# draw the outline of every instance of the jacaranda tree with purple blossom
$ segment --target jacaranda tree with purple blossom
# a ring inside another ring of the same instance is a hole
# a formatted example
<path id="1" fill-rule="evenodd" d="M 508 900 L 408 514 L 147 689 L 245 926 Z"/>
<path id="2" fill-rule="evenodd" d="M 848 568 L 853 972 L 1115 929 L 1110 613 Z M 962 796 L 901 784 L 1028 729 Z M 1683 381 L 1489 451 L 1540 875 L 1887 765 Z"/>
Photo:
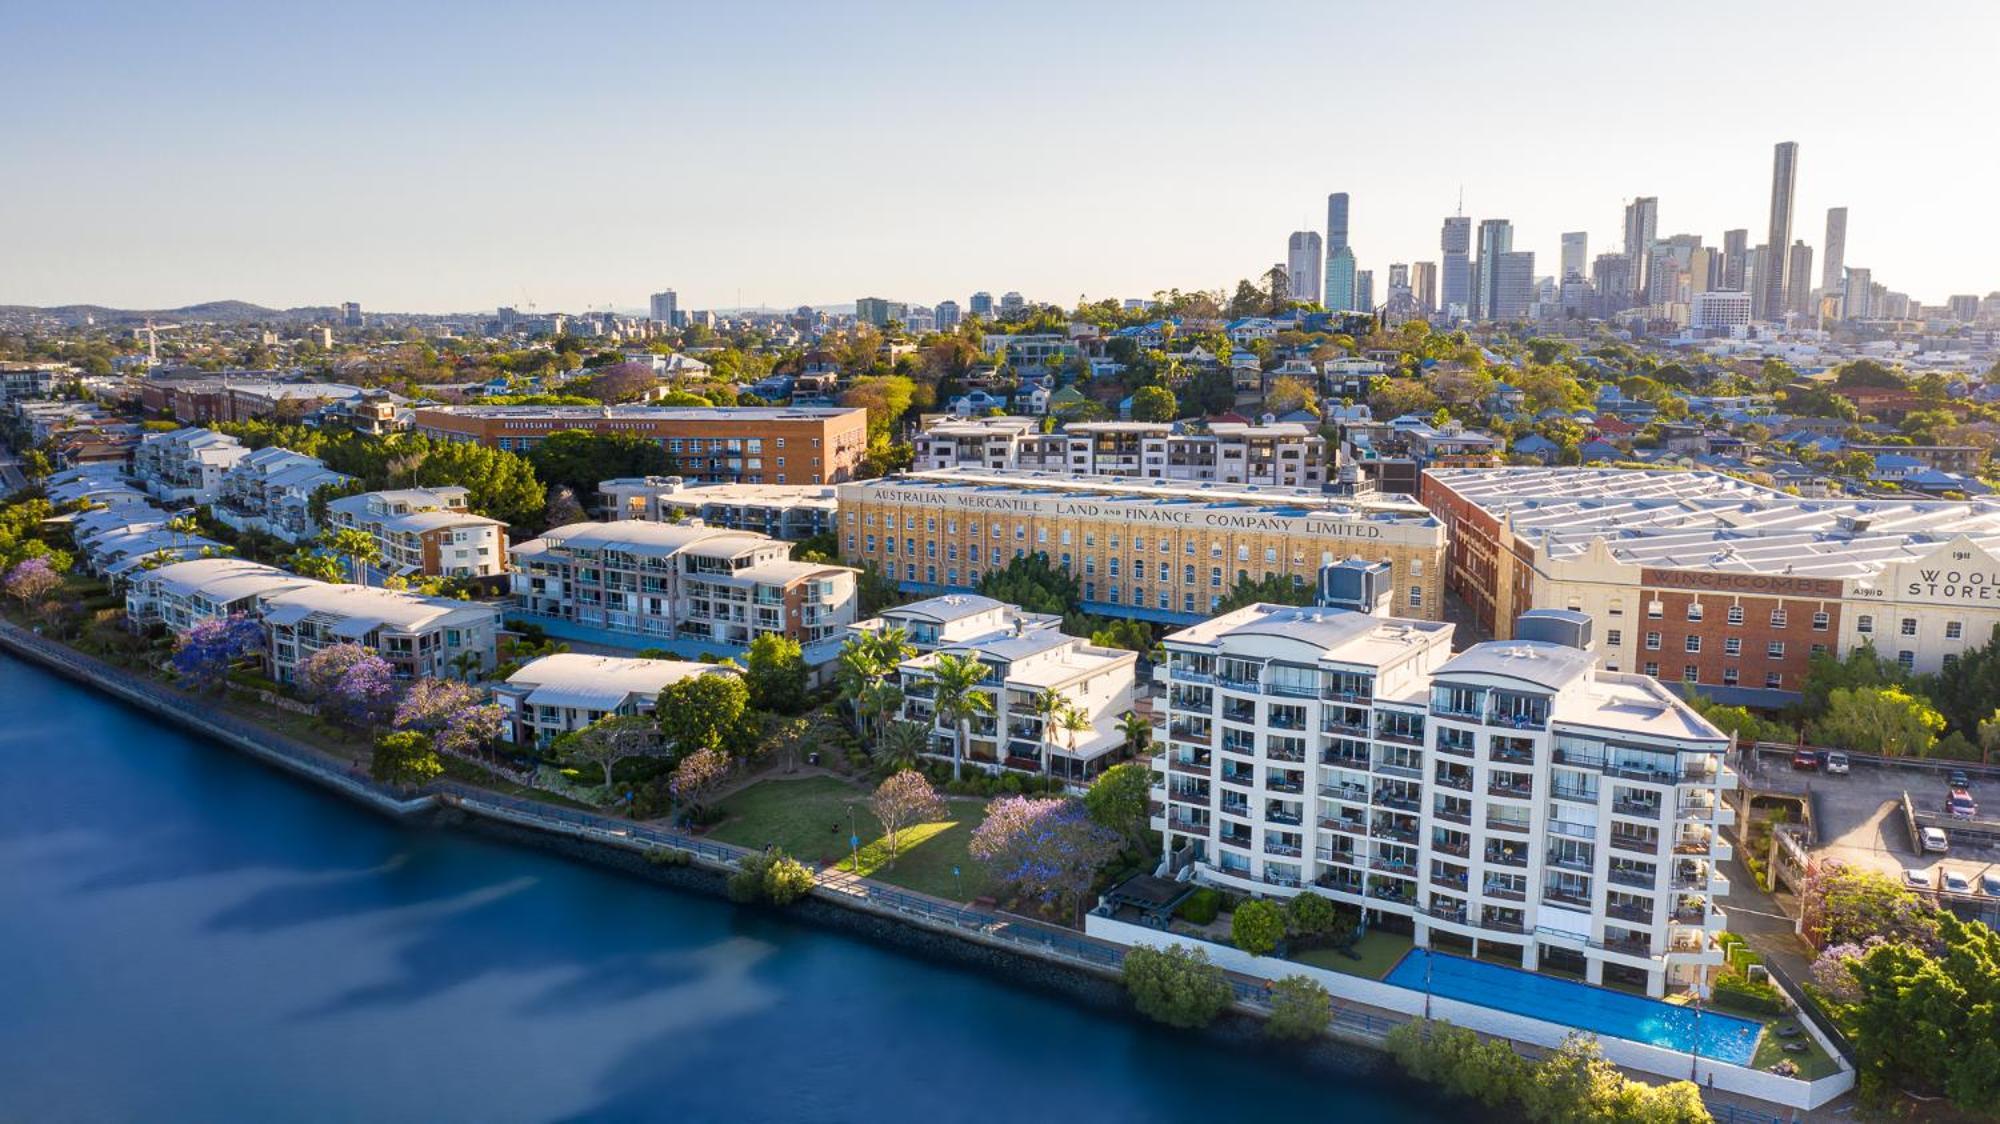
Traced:
<path id="1" fill-rule="evenodd" d="M 481 691 L 467 683 L 455 680 L 424 678 L 416 681 L 404 693 L 391 720 L 391 727 L 400 732 L 414 731 L 430 736 L 438 752 L 463 757 L 474 756 L 499 736 L 504 726 L 507 710 L 499 705 L 485 702 Z"/>
<path id="2" fill-rule="evenodd" d="M 1078 913 L 1101 868 L 1119 853 L 1120 835 L 1092 821 L 1082 803 L 1074 799 L 1013 796 L 994 801 L 970 842 L 969 853 L 984 865 L 995 882 L 1041 905 L 1052 917 Z"/>
<path id="3" fill-rule="evenodd" d="M 320 706 L 323 715 L 354 726 L 373 725 L 389 715 L 395 703 L 396 693 L 391 665 L 374 651 L 357 644 L 343 643 L 323 648 L 300 663 L 297 676 L 302 691 Z"/>
<path id="4" fill-rule="evenodd" d="M 176 675 L 191 688 L 198 691 L 207 691 L 218 687 L 236 661 L 265 647 L 265 633 L 261 623 L 245 615 L 236 614 L 226 617 L 213 617 L 200 622 L 179 636 L 171 662 Z"/>
<path id="5" fill-rule="evenodd" d="M 4 584 L 7 595 L 25 607 L 38 607 L 62 587 L 62 578 L 47 558 L 37 556 L 19 562 L 6 572 Z"/>

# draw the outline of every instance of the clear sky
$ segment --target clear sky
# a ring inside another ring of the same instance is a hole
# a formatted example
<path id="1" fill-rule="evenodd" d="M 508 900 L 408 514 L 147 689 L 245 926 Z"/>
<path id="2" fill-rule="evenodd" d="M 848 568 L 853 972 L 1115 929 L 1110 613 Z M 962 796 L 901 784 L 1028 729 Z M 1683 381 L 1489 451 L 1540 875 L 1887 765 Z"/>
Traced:
<path id="1" fill-rule="evenodd" d="M 1322 226 L 1327 191 L 1352 194 L 1352 244 L 1382 290 L 1390 261 L 1430 260 L 1462 184 L 1467 215 L 1510 218 L 1541 273 L 1554 273 L 1561 231 L 1588 230 L 1591 254 L 1618 248 L 1625 200 L 1659 196 L 1659 235 L 1766 229 L 1773 142 L 1801 143 L 1794 235 L 1821 249 L 1825 208 L 1849 206 L 1847 262 L 1926 302 L 2000 288 L 2000 147 L 1990 102 L 2000 3 L 1711 2 L 1145 3 L 600 3 L 58 3 L 0 0 L 10 90 L 0 111 L 0 302 L 164 307 L 228 297 L 279 306 L 357 301 L 376 310 L 641 308 L 649 291 L 672 286 L 686 308 L 845 302 L 867 294 L 928 304 L 983 289 L 1057 301 L 1227 286 L 1282 259 L 1288 231 Z"/>

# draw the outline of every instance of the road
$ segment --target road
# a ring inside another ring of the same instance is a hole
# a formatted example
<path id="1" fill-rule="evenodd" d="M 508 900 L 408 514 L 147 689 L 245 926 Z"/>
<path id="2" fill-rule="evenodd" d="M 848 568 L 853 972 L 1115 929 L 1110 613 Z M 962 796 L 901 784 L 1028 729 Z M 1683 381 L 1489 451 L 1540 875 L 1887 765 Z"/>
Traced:
<path id="1" fill-rule="evenodd" d="M 9 495 L 27 486 L 28 481 L 21 470 L 19 459 L 8 446 L 0 443 L 0 492 Z"/>

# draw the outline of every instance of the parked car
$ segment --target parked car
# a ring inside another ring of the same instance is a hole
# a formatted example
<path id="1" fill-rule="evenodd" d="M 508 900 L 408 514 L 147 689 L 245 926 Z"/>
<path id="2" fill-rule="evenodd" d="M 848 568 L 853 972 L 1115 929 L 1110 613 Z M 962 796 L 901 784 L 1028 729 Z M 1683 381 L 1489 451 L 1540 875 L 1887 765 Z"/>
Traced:
<path id="1" fill-rule="evenodd" d="M 1903 882 L 1907 888 L 1922 890 L 1930 890 L 1932 885 L 1930 876 L 1927 872 L 1913 869 L 1904 869 L 1903 874 Z"/>
<path id="2" fill-rule="evenodd" d="M 1988 896 L 2000 897 L 2000 872 L 1989 870 L 1981 876 L 1980 883 L 1981 891 Z"/>
<path id="3" fill-rule="evenodd" d="M 1795 750 L 1791 757 L 1791 767 L 1796 770 L 1808 770 L 1817 769 L 1820 764 L 1819 754 L 1812 750 L 1800 748 Z"/>
<path id="4" fill-rule="evenodd" d="M 1824 771 L 1830 775 L 1847 775 L 1850 771 L 1850 763 L 1848 755 L 1844 752 L 1834 751 L 1826 754 L 1824 762 Z"/>
<path id="5" fill-rule="evenodd" d="M 1967 789 L 1962 787 L 1953 787 L 1946 800 L 1946 811 L 1953 817 L 1959 819 L 1973 819 L 1977 813 L 1977 806 Z"/>
<path id="6" fill-rule="evenodd" d="M 1948 787 L 1955 789 L 1970 789 L 1970 784 L 1969 776 L 1964 769 L 1952 769 L 1948 775 Z"/>
<path id="7" fill-rule="evenodd" d="M 1946 834 L 1942 829 L 1934 827 L 1925 827 L 1920 830 L 1919 837 L 1920 850 L 1927 853 L 1945 853 L 1948 849 L 1948 839 Z"/>
<path id="8" fill-rule="evenodd" d="M 1956 894 L 1971 894 L 1971 884 L 1969 878 L 1962 872 L 1950 870 L 1940 871 L 1942 889 L 1948 892 Z"/>

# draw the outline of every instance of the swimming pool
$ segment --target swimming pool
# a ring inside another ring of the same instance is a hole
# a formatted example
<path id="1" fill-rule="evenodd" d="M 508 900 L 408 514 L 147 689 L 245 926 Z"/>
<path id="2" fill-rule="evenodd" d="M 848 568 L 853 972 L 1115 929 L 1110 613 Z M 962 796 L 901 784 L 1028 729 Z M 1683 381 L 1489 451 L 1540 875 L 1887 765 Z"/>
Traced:
<path id="1" fill-rule="evenodd" d="M 1700 1056 L 1747 1066 L 1752 1062 L 1761 1025 L 1754 1021 L 1706 1010 L 1697 1018 L 1692 1010 L 1641 996 L 1465 958 L 1413 949 L 1384 977 L 1388 983 L 1418 991 L 1426 989 L 1426 959 L 1430 964 L 1429 992 L 1433 995 L 1681 1052 L 1690 1052 L 1698 1032 Z"/>

